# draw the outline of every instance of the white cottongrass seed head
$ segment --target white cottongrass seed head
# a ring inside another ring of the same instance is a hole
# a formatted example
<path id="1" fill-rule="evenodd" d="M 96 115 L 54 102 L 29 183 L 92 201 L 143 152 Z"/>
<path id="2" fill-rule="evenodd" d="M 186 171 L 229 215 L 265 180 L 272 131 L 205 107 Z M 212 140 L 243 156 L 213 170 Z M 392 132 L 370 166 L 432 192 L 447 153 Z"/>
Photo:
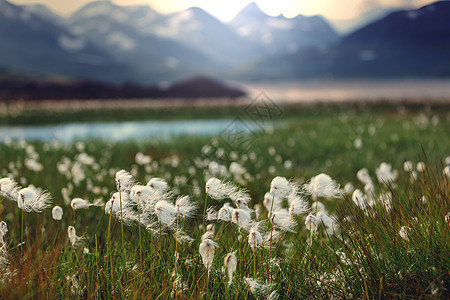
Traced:
<path id="1" fill-rule="evenodd" d="M 271 214 L 269 211 L 269 218 L 271 222 L 275 225 L 275 227 L 283 231 L 286 231 L 293 232 L 296 225 L 296 223 L 292 216 L 287 209 L 279 209 L 275 211 L 274 210 Z"/>
<path id="2" fill-rule="evenodd" d="M 271 291 L 275 286 L 275 284 L 271 283 L 262 283 L 262 282 L 258 280 L 253 278 L 246 277 L 245 276 L 244 281 L 247 285 L 254 296 L 266 295 L 267 296 L 271 295 Z"/>
<path id="3" fill-rule="evenodd" d="M 161 225 L 171 227 L 173 226 L 176 219 L 177 211 L 173 204 L 172 204 L 165 200 L 161 200 L 156 203 L 154 210 L 154 212 L 158 219 L 158 221 Z"/>
<path id="4" fill-rule="evenodd" d="M 213 262 L 215 253 L 215 248 L 218 247 L 218 244 L 210 239 L 205 239 L 200 243 L 199 248 L 199 252 L 201 256 L 203 264 L 208 271 L 208 275 L 212 266 Z"/>
<path id="5" fill-rule="evenodd" d="M 405 161 L 403 164 L 403 168 L 405 172 L 409 172 L 413 171 L 414 167 L 412 162 L 410 161 Z"/>
<path id="6" fill-rule="evenodd" d="M 297 194 L 291 193 L 288 198 L 289 208 L 289 212 L 292 216 L 296 216 L 302 214 L 303 214 L 309 211 L 309 205 L 307 201 Z"/>
<path id="7" fill-rule="evenodd" d="M 354 185 L 350 182 L 349 182 L 345 184 L 344 189 L 344 193 L 348 195 L 352 194 L 354 190 Z"/>
<path id="8" fill-rule="evenodd" d="M 99 200 L 93 203 L 91 203 L 87 200 L 80 198 L 74 198 L 71 202 L 71 206 L 73 210 L 84 209 L 88 208 L 91 206 L 102 206 L 103 204 L 101 200 Z"/>
<path id="9" fill-rule="evenodd" d="M 274 210 L 276 210 L 282 207 L 282 205 L 283 199 L 274 195 L 270 192 L 265 193 L 263 203 L 263 204 L 267 211 Z"/>
<path id="10" fill-rule="evenodd" d="M 147 186 L 153 189 L 157 192 L 161 193 L 165 192 L 168 188 L 168 184 L 164 179 L 155 177 L 155 178 L 150 179 L 147 184 Z"/>
<path id="11" fill-rule="evenodd" d="M 358 180 L 359 180 L 364 184 L 371 183 L 372 181 L 372 180 L 367 169 L 368 168 L 363 168 L 359 170 L 356 175 L 357 175 Z"/>
<path id="12" fill-rule="evenodd" d="M 246 231 L 249 229 L 252 224 L 252 222 L 250 214 L 248 210 L 240 209 L 233 209 L 232 214 L 231 221 L 236 224 L 237 224 L 239 228 L 243 229 Z"/>
<path id="13" fill-rule="evenodd" d="M 310 214 L 306 217 L 305 224 L 307 229 L 314 232 L 316 231 L 321 223 L 321 219 L 319 217 L 312 215 L 314 214 Z"/>
<path id="14" fill-rule="evenodd" d="M 232 220 L 232 214 L 234 209 L 231 205 L 230 203 L 225 203 L 222 208 L 220 208 L 217 215 L 217 219 L 227 222 Z"/>
<path id="15" fill-rule="evenodd" d="M 32 187 L 28 187 L 22 189 L 18 191 L 17 203 L 19 208 L 26 212 L 41 212 L 51 206 L 52 200 L 49 194 L 45 192 L 41 192 Z"/>
<path id="16" fill-rule="evenodd" d="M 224 185 L 221 181 L 221 180 L 215 177 L 212 177 L 206 182 L 205 187 L 206 193 L 212 198 L 217 200 L 221 200 L 227 197 L 227 196 Z"/>
<path id="17" fill-rule="evenodd" d="M 423 161 L 419 161 L 421 162 L 418 162 L 416 168 L 418 172 L 424 172 L 426 168 L 426 164 Z"/>
<path id="18" fill-rule="evenodd" d="M 411 230 L 411 228 L 406 226 L 402 226 L 399 231 L 400 238 L 401 236 L 404 240 L 409 241 L 409 234 Z"/>
<path id="19" fill-rule="evenodd" d="M 53 219 L 58 221 L 62 219 L 63 213 L 63 209 L 59 206 L 54 206 L 52 210 L 52 217 Z"/>
<path id="20" fill-rule="evenodd" d="M 68 231 L 68 237 L 70 242 L 73 247 L 77 248 L 82 246 L 83 244 L 83 238 L 76 235 L 76 229 L 72 226 L 68 226 L 67 233 Z"/>
<path id="21" fill-rule="evenodd" d="M 2 249 L 6 249 L 6 240 L 5 238 L 6 234 L 8 231 L 7 223 L 5 221 L 1 221 L 0 224 L 0 243 L 2 244 L 1 247 Z"/>
<path id="22" fill-rule="evenodd" d="M 8 177 L 6 177 L 0 179 L 0 196 L 13 201 L 17 201 L 17 197 L 19 188 L 18 184 L 13 180 Z"/>
<path id="23" fill-rule="evenodd" d="M 308 193 L 314 196 L 329 198 L 337 198 L 341 197 L 343 193 L 340 189 L 336 182 L 327 174 L 322 173 L 318 175 L 311 178 L 310 182 L 305 185 L 305 188 Z"/>
<path id="24" fill-rule="evenodd" d="M 115 178 L 117 189 L 119 191 L 123 192 L 130 191 L 132 186 L 134 185 L 134 181 L 132 175 L 128 172 L 127 171 L 122 169 L 123 170 L 120 170 L 116 173 Z"/>
<path id="25" fill-rule="evenodd" d="M 362 191 L 358 189 L 357 189 L 353 192 L 352 197 L 352 201 L 355 202 L 353 203 L 359 207 L 359 208 L 364 210 L 367 206 L 367 201 L 366 197 Z"/>
<path id="26" fill-rule="evenodd" d="M 234 274 L 237 268 L 237 259 L 234 253 L 231 252 L 227 254 L 224 259 L 224 265 L 226 268 L 228 272 L 228 276 L 229 280 L 228 282 L 228 286 L 231 286 Z"/>
<path id="27" fill-rule="evenodd" d="M 249 245 L 252 249 L 254 251 L 260 247 L 263 243 L 263 237 L 261 233 L 259 231 L 259 223 L 255 223 L 251 228 L 248 235 L 248 243 Z"/>
<path id="28" fill-rule="evenodd" d="M 292 191 L 292 187 L 291 183 L 284 177 L 278 176 L 272 179 L 271 183 L 270 192 L 273 196 L 283 198 L 287 198 Z"/>
<path id="29" fill-rule="evenodd" d="M 380 183 L 390 183 L 394 182 L 397 178 L 398 174 L 398 170 L 392 170 L 392 166 L 389 164 L 384 162 L 380 164 L 380 165 L 375 171 L 377 178 Z"/>
<path id="30" fill-rule="evenodd" d="M 180 218 L 183 219 L 188 219 L 192 217 L 195 212 L 197 208 L 196 203 L 191 201 L 190 196 L 186 195 L 185 196 L 181 196 L 176 199 L 175 203 L 175 207 Z"/>

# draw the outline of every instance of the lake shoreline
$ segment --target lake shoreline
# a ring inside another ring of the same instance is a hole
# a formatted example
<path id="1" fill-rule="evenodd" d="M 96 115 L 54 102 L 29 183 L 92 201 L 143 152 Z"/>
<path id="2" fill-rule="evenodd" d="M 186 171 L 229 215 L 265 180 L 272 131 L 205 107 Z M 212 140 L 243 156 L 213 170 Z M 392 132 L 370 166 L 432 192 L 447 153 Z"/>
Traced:
<path id="1" fill-rule="evenodd" d="M 19 100 L 8 102 L 0 102 L 0 116 L 10 112 L 16 113 L 23 112 L 55 111 L 56 112 L 71 111 L 102 110 L 106 109 L 111 110 L 134 109 L 180 108 L 187 107 L 191 108 L 202 107 L 237 107 L 249 105 L 254 101 L 258 101 L 259 94 L 253 98 L 248 97 L 236 99 L 197 99 L 193 100 L 179 99 L 106 99 L 99 100 L 97 99 L 87 100 L 53 100 L 27 101 Z M 278 105 L 288 105 L 311 106 L 327 104 L 348 105 L 390 106 L 409 105 L 450 105 L 450 96 L 439 98 L 408 98 L 388 99 L 384 98 L 348 99 L 330 99 L 290 100 L 273 100 L 264 93 L 265 97 Z"/>

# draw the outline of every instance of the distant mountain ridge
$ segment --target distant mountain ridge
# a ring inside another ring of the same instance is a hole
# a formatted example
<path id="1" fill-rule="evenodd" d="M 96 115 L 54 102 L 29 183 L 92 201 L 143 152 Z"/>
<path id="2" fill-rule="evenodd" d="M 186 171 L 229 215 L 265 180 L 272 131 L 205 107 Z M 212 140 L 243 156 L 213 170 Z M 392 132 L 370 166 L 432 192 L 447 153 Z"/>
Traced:
<path id="1" fill-rule="evenodd" d="M 148 6 L 119 6 L 109 1 L 90 2 L 67 18 L 61 18 L 42 5 L 16 6 L 5 0 L 0 0 L 0 68 L 18 74 L 30 74 L 43 77 L 70 79 L 90 79 L 114 83 L 133 82 L 144 84 L 179 81 L 184 78 L 201 75 L 240 80 L 329 77 L 359 77 L 450 76 L 449 50 L 448 45 L 450 28 L 448 23 L 450 19 L 449 1 L 440 1 L 417 10 L 398 11 L 381 18 L 345 36 L 339 36 L 322 16 L 286 18 L 282 15 L 276 17 L 268 16 L 254 3 L 248 5 L 229 23 L 221 22 L 202 9 L 193 7 L 181 12 L 164 15 L 157 12 Z"/>
<path id="2" fill-rule="evenodd" d="M 302 34 L 297 38 L 294 29 L 298 27 L 299 20 L 269 17 L 262 13 L 260 20 L 252 19 L 260 24 L 269 23 L 265 30 L 266 44 L 239 34 L 238 29 L 231 24 L 223 23 L 200 8 L 190 8 L 184 11 L 165 15 L 160 14 L 147 6 L 119 6 L 109 1 L 90 2 L 67 18 L 61 18 L 42 5 L 16 6 L 5 0 L 0 0 L 0 7 L 8 7 L 2 11 L 15 10 L 17 16 L 26 15 L 30 18 L 46 24 L 45 30 L 37 31 L 30 22 L 23 21 L 20 17 L 9 18 L 0 12 L 0 24 L 9 30 L 0 36 L 0 68 L 44 76 L 60 76 L 66 78 L 88 78 L 118 83 L 125 81 L 134 81 L 144 83 L 154 83 L 162 81 L 172 81 L 200 74 L 210 75 L 217 74 L 227 74 L 241 65 L 250 64 L 262 58 L 275 54 L 292 52 L 312 45 L 334 43 L 338 37 L 324 19 L 316 17 L 309 18 L 300 16 L 302 27 L 307 26 L 311 34 Z M 24 49 L 40 48 L 38 53 L 25 53 Z M 281 23 L 288 24 L 291 30 L 278 28 Z M 268 34 L 274 36 L 273 43 L 267 43 Z M 305 25 L 309 19 L 311 24 Z"/>
<path id="3" fill-rule="evenodd" d="M 240 36 L 244 37 L 257 44 L 261 47 L 265 47 L 270 54 L 294 53 L 305 48 L 327 46 L 336 42 L 339 38 L 338 34 L 334 31 L 324 18 L 320 16 L 315 16 L 307 17 L 299 15 L 294 18 L 289 19 L 280 14 L 278 17 L 272 17 L 265 14 L 254 2 L 247 6 L 229 23 Z"/>
<path id="4" fill-rule="evenodd" d="M 416 10 L 405 10 L 395 12 L 344 37 L 337 43 L 327 49 L 307 49 L 294 54 L 275 57 L 260 62 L 256 65 L 249 68 L 249 73 L 240 75 L 249 79 L 276 78 L 309 78 L 314 77 L 363 78 L 386 77 L 450 77 L 450 1 L 439 1 Z"/>

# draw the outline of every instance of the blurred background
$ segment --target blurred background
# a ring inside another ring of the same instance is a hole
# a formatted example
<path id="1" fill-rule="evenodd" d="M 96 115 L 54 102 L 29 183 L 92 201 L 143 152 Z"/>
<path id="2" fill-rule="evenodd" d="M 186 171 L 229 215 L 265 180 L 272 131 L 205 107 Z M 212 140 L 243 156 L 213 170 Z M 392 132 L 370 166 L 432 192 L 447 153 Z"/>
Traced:
<path id="1" fill-rule="evenodd" d="M 450 1 L 398 0 L 346 0 L 337 2 L 332 0 L 298 1 L 197 1 L 118 0 L 110 1 L 0 0 L 0 100 L 7 101 L 22 99 L 110 98 L 234 97 L 248 95 L 253 99 L 258 92 L 270 90 L 270 95 L 277 100 L 298 101 L 359 99 L 445 98 L 450 93 Z"/>

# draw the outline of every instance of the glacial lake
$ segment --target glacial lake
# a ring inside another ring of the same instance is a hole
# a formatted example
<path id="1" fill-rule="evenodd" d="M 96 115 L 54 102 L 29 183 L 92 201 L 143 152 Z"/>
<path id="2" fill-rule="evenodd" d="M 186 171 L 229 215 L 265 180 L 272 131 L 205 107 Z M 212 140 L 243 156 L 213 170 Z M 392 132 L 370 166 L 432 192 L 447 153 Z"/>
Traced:
<path id="1" fill-rule="evenodd" d="M 29 141 L 33 140 L 42 141 L 53 141 L 70 142 L 75 140 L 92 139 L 98 139 L 114 141 L 133 140 L 138 140 L 154 138 L 169 138 L 181 135 L 191 135 L 210 136 L 219 135 L 227 130 L 242 133 L 249 133 L 260 129 L 257 124 L 247 121 L 228 119 L 221 120 L 203 120 L 157 121 L 122 122 L 112 123 L 108 122 L 100 123 L 74 123 L 54 125 L 36 126 L 0 126 L 0 141 L 2 144 L 6 140 L 22 140 Z"/>

